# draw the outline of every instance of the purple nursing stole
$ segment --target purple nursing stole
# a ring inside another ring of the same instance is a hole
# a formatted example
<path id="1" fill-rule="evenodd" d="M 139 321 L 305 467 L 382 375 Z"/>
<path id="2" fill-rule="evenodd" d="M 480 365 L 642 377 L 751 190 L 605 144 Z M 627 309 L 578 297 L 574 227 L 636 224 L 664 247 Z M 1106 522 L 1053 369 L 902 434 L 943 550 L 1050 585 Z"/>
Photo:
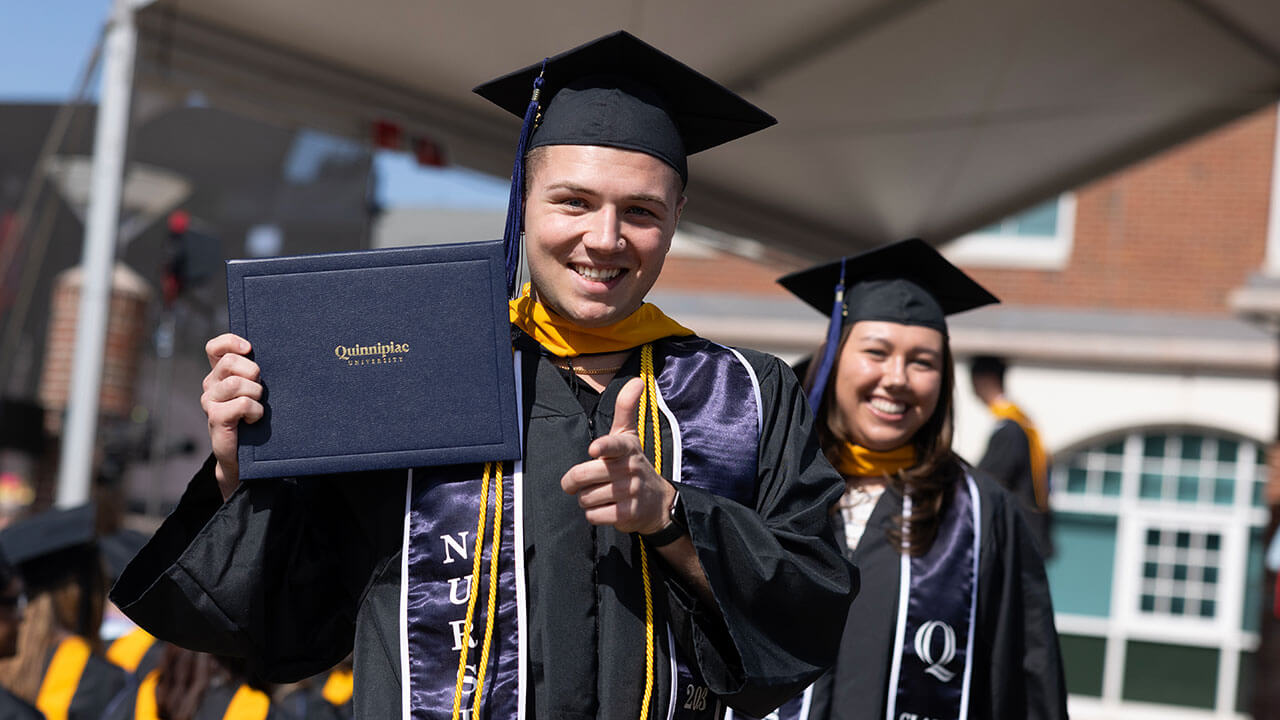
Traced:
<path id="1" fill-rule="evenodd" d="M 403 718 L 415 720 L 448 720 L 452 714 L 462 642 L 472 644 L 462 686 L 460 717 L 469 720 L 516 720 L 521 717 L 527 690 L 524 625 L 525 598 L 520 514 L 523 462 L 508 463 L 502 493 L 503 514 L 491 649 L 483 675 L 480 718 L 471 717 L 480 671 L 478 665 L 488 617 L 492 521 L 496 503 L 494 479 L 489 479 L 488 522 L 481 560 L 480 584 L 469 639 L 464 632 L 468 589 L 472 576 L 475 535 L 480 513 L 482 467 L 473 466 L 414 470 L 406 491 L 405 537 L 402 555 L 401 620 Z M 655 368 L 662 422 L 669 429 L 673 447 L 667 450 L 674 482 L 695 486 L 748 505 L 755 502 L 758 442 L 762 419 L 759 386 L 751 367 L 737 352 L 695 337 L 669 339 L 655 344 Z M 678 656 L 668 632 L 666 644 L 675 656 L 671 666 L 673 696 L 655 705 L 657 716 L 677 720 L 718 717 L 718 706 L 695 667 Z M 519 407 L 524 407 L 520 352 L 515 355 Z"/>
<path id="2" fill-rule="evenodd" d="M 409 651 L 402 655 L 403 704 L 410 711 L 403 716 L 415 720 L 448 720 L 452 715 L 462 643 L 472 648 L 463 676 L 460 718 L 471 718 L 480 671 L 478 646 L 484 641 L 489 590 L 493 519 L 497 502 L 495 478 L 489 478 L 488 518 L 481 556 L 480 582 L 469 637 L 464 631 L 473 564 L 482 480 L 479 468 L 467 466 L 414 471 L 408 501 L 412 509 L 407 515 L 407 546 L 402 556 L 402 572 L 412 582 L 402 583 L 402 641 Z M 524 594 L 518 583 L 514 518 L 519 485 L 517 473 L 508 472 L 503 479 L 502 500 L 503 509 L 493 633 L 483 680 L 481 716 L 491 718 L 516 718 L 520 669 L 518 599 Z"/>
<path id="3" fill-rule="evenodd" d="M 896 639 L 888 689 L 886 720 L 967 720 L 978 586 L 981 532 L 979 495 L 973 478 L 966 472 L 965 482 L 956 483 L 950 511 L 944 515 L 930 550 L 920 557 L 902 556 Z M 909 495 L 904 498 L 904 517 L 909 522 L 911 504 Z"/>

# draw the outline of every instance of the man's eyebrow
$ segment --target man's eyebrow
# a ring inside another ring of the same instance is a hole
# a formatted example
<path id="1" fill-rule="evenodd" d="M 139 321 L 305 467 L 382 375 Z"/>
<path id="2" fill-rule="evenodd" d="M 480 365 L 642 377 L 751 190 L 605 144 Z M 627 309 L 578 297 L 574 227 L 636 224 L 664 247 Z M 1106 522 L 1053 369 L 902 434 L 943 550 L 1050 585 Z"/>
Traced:
<path id="1" fill-rule="evenodd" d="M 552 182 L 547 187 L 548 190 L 566 190 L 570 192 L 591 196 L 598 196 L 599 193 L 583 186 L 578 185 L 568 181 Z M 646 193 L 636 193 L 627 196 L 627 199 L 638 202 L 646 202 L 658 205 L 667 210 L 668 205 L 662 196 Z"/>

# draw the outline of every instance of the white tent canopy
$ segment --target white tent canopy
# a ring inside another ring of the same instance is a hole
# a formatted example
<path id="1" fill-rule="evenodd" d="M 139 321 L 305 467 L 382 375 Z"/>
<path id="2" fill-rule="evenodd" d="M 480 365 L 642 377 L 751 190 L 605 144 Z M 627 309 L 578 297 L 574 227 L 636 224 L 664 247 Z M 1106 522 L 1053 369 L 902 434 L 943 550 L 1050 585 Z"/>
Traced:
<path id="1" fill-rule="evenodd" d="M 692 158 L 687 219 L 804 256 L 827 257 L 914 234 L 940 243 L 1280 98 L 1280 4 L 1271 0 L 639 0 L 558 0 L 552 3 L 430 0 L 275 0 L 157 0 L 140 11 L 136 85 L 151 91 L 171 92 L 178 102 L 194 89 L 215 101 L 271 120 L 367 138 L 374 120 L 391 120 L 440 144 L 451 161 L 501 175 L 509 173 L 517 123 L 469 92 L 486 79 L 617 28 L 625 28 L 740 92 L 779 118 L 777 127 Z"/>

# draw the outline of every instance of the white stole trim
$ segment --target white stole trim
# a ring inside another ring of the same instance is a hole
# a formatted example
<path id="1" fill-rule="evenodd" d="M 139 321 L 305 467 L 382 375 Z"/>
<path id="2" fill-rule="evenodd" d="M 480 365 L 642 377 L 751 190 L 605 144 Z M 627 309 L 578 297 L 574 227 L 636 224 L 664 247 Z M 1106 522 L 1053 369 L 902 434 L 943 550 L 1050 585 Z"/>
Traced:
<path id="1" fill-rule="evenodd" d="M 523 415 L 523 394 L 522 351 L 516 350 L 514 354 L 516 400 L 518 433 L 521 439 L 522 457 L 514 462 L 514 490 L 513 505 L 515 514 L 513 544 L 517 608 L 518 659 L 517 710 L 517 720 L 523 720 L 527 716 L 528 682 L 527 592 L 524 559 L 523 494 L 523 440 L 524 436 Z"/>
<path id="2" fill-rule="evenodd" d="M 407 606 L 408 592 L 408 557 L 412 503 L 412 493 L 414 482 L 414 472 L 411 468 L 407 470 L 400 571 L 401 575 L 399 611 L 400 676 L 401 690 L 401 717 L 405 720 L 410 720 L 411 712 Z"/>

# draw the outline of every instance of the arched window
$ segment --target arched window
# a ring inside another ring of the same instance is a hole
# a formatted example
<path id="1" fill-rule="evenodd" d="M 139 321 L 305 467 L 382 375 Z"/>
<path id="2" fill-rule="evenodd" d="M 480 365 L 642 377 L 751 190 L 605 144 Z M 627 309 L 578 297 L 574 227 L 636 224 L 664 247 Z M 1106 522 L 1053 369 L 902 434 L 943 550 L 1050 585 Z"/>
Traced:
<path id="1" fill-rule="evenodd" d="M 1047 563 L 1070 690 L 1078 699 L 1091 697 L 1106 708 L 1150 703 L 1218 711 L 1242 712 L 1248 701 L 1247 686 L 1260 612 L 1263 544 L 1265 461 L 1262 443 L 1218 430 L 1178 427 L 1139 429 L 1103 436 L 1056 455 L 1051 477 L 1056 556 Z"/>

